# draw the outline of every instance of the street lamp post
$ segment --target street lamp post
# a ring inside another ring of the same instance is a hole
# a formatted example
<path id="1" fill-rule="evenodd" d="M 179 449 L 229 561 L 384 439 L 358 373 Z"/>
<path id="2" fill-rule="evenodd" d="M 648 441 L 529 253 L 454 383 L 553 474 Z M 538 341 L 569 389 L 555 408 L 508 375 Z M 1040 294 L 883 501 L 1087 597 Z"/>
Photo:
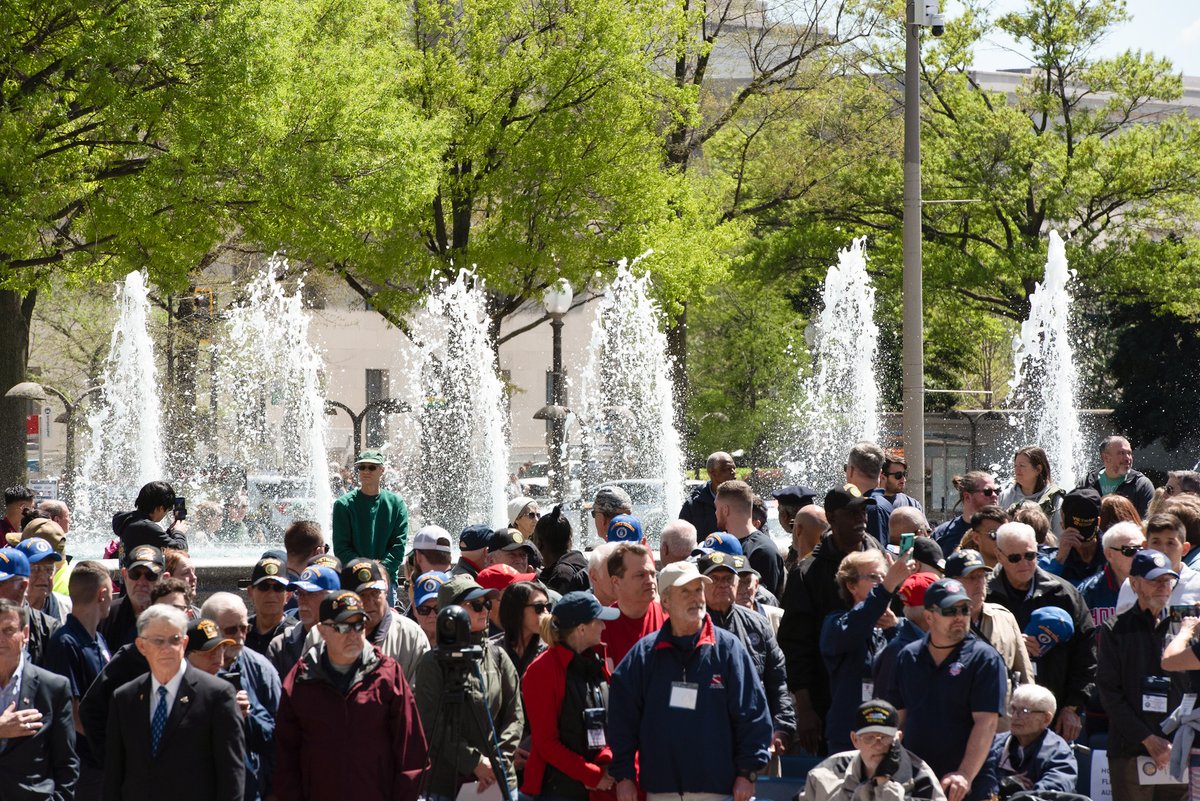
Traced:
<path id="1" fill-rule="evenodd" d="M 368 414 L 377 410 L 389 414 L 405 413 L 411 410 L 410 404 L 391 398 L 382 398 L 371 401 L 360 411 L 356 413 L 347 405 L 338 401 L 327 399 L 325 403 L 326 414 L 335 415 L 338 409 L 342 410 L 351 418 L 353 427 L 353 448 L 355 459 L 362 450 L 362 424 Z"/>
<path id="2" fill-rule="evenodd" d="M 543 297 L 544 308 L 550 317 L 552 336 L 551 406 L 565 407 L 565 376 L 562 364 L 562 339 L 563 317 L 569 311 L 573 297 L 572 287 L 566 279 L 560 279 L 547 287 Z M 566 492 L 567 483 L 563 467 L 565 420 L 563 414 L 551 418 L 549 453 L 552 498 L 561 502 Z"/>
<path id="3" fill-rule="evenodd" d="M 61 418 L 66 427 L 66 446 L 65 465 L 60 485 L 62 498 L 69 506 L 73 506 L 73 486 L 75 466 L 75 440 L 74 417 L 77 410 L 85 399 L 102 391 L 103 386 L 96 386 L 86 390 L 73 400 L 56 388 L 34 382 L 22 382 L 12 387 L 5 393 L 5 397 L 44 401 L 51 395 L 57 397 L 64 405 L 65 415 Z"/>

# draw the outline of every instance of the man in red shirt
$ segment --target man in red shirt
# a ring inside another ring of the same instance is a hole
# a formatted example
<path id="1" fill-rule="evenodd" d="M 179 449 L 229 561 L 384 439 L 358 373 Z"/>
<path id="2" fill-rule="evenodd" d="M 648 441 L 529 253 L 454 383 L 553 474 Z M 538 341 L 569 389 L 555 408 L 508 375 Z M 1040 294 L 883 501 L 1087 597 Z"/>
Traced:
<path id="1" fill-rule="evenodd" d="M 637 543 L 623 542 L 618 545 L 606 563 L 616 600 L 615 606 L 622 612 L 619 618 L 606 624 L 603 635 L 610 670 L 616 666 L 640 639 L 659 630 L 667 619 L 657 598 L 656 585 L 657 572 L 652 555 L 647 548 Z"/>

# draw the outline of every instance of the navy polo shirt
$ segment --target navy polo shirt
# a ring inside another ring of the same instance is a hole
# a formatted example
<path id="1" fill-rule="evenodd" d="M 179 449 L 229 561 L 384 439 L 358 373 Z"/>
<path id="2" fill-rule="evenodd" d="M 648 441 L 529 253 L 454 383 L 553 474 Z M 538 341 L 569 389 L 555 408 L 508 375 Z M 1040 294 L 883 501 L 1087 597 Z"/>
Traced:
<path id="1" fill-rule="evenodd" d="M 932 533 L 932 537 L 942 549 L 943 553 L 948 555 L 958 548 L 965 535 L 970 529 L 970 523 L 960 515 L 937 526 Z"/>
<path id="2" fill-rule="evenodd" d="M 970 634 L 940 665 L 935 665 L 927 647 L 929 636 L 927 635 L 901 649 L 885 698 L 897 708 L 907 711 L 904 727 L 904 745 L 927 762 L 937 776 L 942 777 L 958 769 L 974 722 L 972 714 L 976 712 L 1002 713 L 1006 699 L 1007 675 L 1003 660 L 994 648 Z M 978 777 L 975 786 L 981 786 Z"/>
<path id="3" fill-rule="evenodd" d="M 112 657 L 102 634 L 98 632 L 94 639 L 73 614 L 68 614 L 66 622 L 56 630 L 49 639 L 44 653 L 42 667 L 65 678 L 69 681 L 73 698 L 80 699 Z M 101 767 L 93 756 L 84 735 L 76 733 L 76 749 L 83 761 L 95 768 Z"/>

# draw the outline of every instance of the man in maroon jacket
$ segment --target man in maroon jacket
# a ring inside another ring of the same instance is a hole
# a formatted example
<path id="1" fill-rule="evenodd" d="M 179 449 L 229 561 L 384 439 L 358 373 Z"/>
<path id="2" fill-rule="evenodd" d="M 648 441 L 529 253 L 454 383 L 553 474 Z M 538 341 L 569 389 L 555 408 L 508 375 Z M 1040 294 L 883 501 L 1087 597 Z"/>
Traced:
<path id="1" fill-rule="evenodd" d="M 427 748 L 414 697 L 398 663 L 365 641 L 366 614 L 358 594 L 348 591 L 331 592 L 321 603 L 319 628 L 323 639 L 311 648 L 285 681 L 276 724 L 277 754 L 274 791 L 279 801 L 322 801 L 343 796 L 349 786 L 358 801 L 405 801 L 417 798 L 422 774 L 427 765 Z M 330 763 L 340 765 L 339 771 L 329 772 Z"/>

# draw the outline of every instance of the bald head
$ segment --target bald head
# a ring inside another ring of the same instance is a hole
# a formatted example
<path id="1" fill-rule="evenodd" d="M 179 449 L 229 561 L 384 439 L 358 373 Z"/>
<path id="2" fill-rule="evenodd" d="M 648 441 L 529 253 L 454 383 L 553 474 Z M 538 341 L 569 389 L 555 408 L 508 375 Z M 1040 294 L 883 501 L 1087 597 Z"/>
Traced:
<path id="1" fill-rule="evenodd" d="M 799 558 L 803 558 L 809 554 L 820 540 L 821 536 L 828 526 L 825 510 L 821 506 L 809 505 L 798 510 L 793 523 L 792 534 L 792 544 Z"/>
<path id="2" fill-rule="evenodd" d="M 899 545 L 900 535 L 905 533 L 924 534 L 930 530 L 926 519 L 922 512 L 911 506 L 904 506 L 894 509 L 889 518 L 889 542 Z"/>
<path id="3" fill-rule="evenodd" d="M 713 452 L 706 461 L 706 468 L 711 484 L 711 488 L 714 493 L 726 481 L 736 479 L 736 466 L 731 455 L 725 452 Z"/>
<path id="4" fill-rule="evenodd" d="M 685 520 L 677 519 L 667 523 L 662 530 L 660 537 L 660 561 L 662 566 L 687 559 L 697 544 L 697 531 L 694 525 Z"/>

